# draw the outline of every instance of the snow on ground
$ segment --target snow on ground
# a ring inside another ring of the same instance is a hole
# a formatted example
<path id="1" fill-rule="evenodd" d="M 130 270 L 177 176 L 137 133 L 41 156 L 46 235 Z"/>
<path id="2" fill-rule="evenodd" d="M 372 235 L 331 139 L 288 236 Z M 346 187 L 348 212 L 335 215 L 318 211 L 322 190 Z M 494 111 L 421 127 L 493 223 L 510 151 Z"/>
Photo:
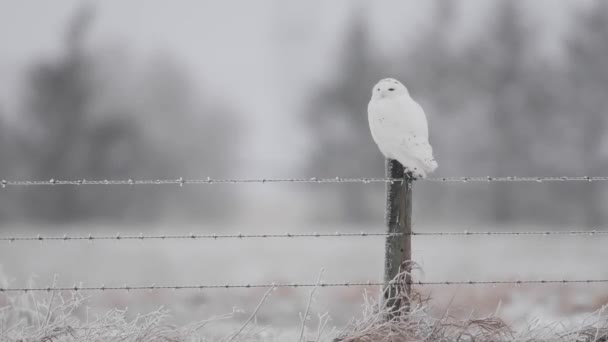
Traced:
<path id="1" fill-rule="evenodd" d="M 323 282 L 381 281 L 382 277 L 384 239 L 380 237 L 190 240 L 94 241 L 1 242 L 0 247 L 0 265 L 13 286 L 24 286 L 33 277 L 38 286 L 49 286 L 54 275 L 58 275 L 58 285 L 69 286 L 76 284 L 90 286 L 222 284 L 229 283 L 310 283 L 315 281 L 320 270 L 324 270 Z M 473 236 L 413 237 L 414 260 L 422 266 L 424 273 L 415 279 L 431 281 L 542 279 L 591 279 L 608 278 L 608 271 L 602 263 L 608 259 L 607 236 Z M 451 315 L 486 315 L 496 311 L 509 322 L 518 323 L 536 318 L 549 322 L 580 318 L 608 303 L 608 284 L 584 285 L 557 285 L 498 286 L 437 286 L 419 289 L 424 293 L 431 295 L 439 313 L 449 303 Z M 265 293 L 266 289 L 194 290 L 139 292 L 115 291 L 91 293 L 91 312 L 104 312 L 113 308 L 128 308 L 131 315 L 151 311 L 163 306 L 172 311 L 174 323 L 185 324 L 232 311 L 235 306 L 245 310 L 235 321 L 245 320 Z M 225 226 L 220 230 L 204 226 L 124 227 L 79 226 L 53 230 L 30 227 L 18 227 L 3 230 L 2 236 L 80 235 L 139 234 L 139 230 L 147 234 L 210 233 L 239 233 L 234 229 Z M 299 314 L 305 310 L 309 289 L 280 288 L 267 301 L 258 316 L 258 324 L 286 330 L 299 327 Z M 316 292 L 312 315 L 328 312 L 332 318 L 332 325 L 342 326 L 358 314 L 362 301 L 362 288 L 322 288 Z M 383 231 L 383 227 L 283 227 L 279 230 L 268 227 L 252 227 L 242 233 L 326 232 Z M 416 227 L 420 231 L 447 231 L 446 226 Z M 499 230 L 551 229 L 551 227 L 500 227 Z M 476 230 L 469 227 L 460 227 L 455 230 Z M 223 323 L 227 327 L 238 323 Z"/>

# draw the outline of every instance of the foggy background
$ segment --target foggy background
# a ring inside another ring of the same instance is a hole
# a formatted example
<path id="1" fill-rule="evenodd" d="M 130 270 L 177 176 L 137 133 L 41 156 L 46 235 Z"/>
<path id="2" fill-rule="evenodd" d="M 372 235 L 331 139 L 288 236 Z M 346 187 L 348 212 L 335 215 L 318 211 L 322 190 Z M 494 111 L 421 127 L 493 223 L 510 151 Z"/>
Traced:
<path id="1" fill-rule="evenodd" d="M 608 159 L 608 1 L 448 1 L 282 1 L 89 1 L 57 0 L 50 2 L 0 0 L 0 178 L 9 180 L 270 178 L 281 177 L 383 177 L 385 164 L 369 133 L 366 110 L 373 84 L 386 76 L 400 79 L 428 114 L 431 140 L 439 166 L 435 176 L 606 176 Z M 290 223 L 307 231 L 383 229 L 385 188 L 382 184 L 262 184 L 246 185 L 8 187 L 0 190 L 0 231 L 23 233 L 30 225 L 47 234 L 93 225 L 103 232 L 160 227 L 166 235 L 181 229 L 221 233 L 227 226 L 248 234 L 248 229 L 290 231 Z M 456 229 L 465 225 L 482 229 L 601 229 L 606 223 L 607 187 L 601 182 L 450 184 L 421 182 L 415 185 L 414 230 Z M 37 267 L 15 267 L 9 273 L 19 278 Z M 370 274 L 381 274 L 381 262 L 370 266 Z M 5 268 L 13 254 L 5 248 Z M 381 257 L 382 241 L 375 247 Z"/>
<path id="2" fill-rule="evenodd" d="M 608 159 L 608 140 L 605 136 L 608 80 L 608 6 L 603 2 L 546 1 L 530 3 L 502 0 L 489 2 L 337 1 L 330 2 L 261 1 L 257 3 L 188 1 L 178 3 L 109 1 L 90 3 L 63 0 L 49 3 L 3 1 L 0 17 L 0 161 L 0 173 L 5 180 L 90 179 L 300 177 L 382 177 L 384 164 L 368 132 L 366 110 L 372 84 L 389 75 L 401 79 L 428 113 L 432 144 L 440 165 L 437 176 L 520 176 L 601 175 Z M 185 221 L 259 219 L 369 223 L 383 219 L 383 185 L 305 186 L 146 188 L 100 188 L 8 189 L 0 193 L 1 222 L 59 222 L 96 220 L 149 222 L 170 217 Z M 419 185 L 416 198 L 417 217 L 423 221 L 510 222 L 517 221 L 590 227 L 601 225 L 607 217 L 601 207 L 607 191 L 601 184 L 551 184 L 537 185 Z"/>

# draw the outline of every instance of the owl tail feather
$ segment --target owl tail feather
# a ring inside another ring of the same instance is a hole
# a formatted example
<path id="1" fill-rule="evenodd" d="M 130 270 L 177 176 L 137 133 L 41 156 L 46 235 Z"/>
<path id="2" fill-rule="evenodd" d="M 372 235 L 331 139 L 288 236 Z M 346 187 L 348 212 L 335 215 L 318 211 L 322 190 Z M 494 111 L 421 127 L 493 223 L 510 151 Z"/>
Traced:
<path id="1" fill-rule="evenodd" d="M 438 167 L 438 162 L 437 164 L 436 160 L 433 159 L 426 163 L 426 167 L 425 169 L 427 173 L 431 173 L 435 171 Z"/>
<path id="2" fill-rule="evenodd" d="M 426 178 L 428 174 L 434 171 L 438 166 L 436 160 L 431 160 L 425 163 L 416 158 L 408 157 L 404 156 L 401 158 L 397 159 L 404 167 L 407 172 L 411 173 L 414 178 L 418 179 L 422 179 Z"/>

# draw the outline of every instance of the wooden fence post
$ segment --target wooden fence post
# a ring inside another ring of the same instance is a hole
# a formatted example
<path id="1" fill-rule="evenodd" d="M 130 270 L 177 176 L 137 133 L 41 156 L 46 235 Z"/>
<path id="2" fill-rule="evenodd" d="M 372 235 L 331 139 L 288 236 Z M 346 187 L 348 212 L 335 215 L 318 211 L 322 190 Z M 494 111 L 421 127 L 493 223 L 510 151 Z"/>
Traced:
<path id="1" fill-rule="evenodd" d="M 400 282 L 385 289 L 384 298 L 384 304 L 390 313 L 388 319 L 393 319 L 403 310 L 409 310 L 409 300 L 411 284 L 411 245 L 412 197 L 413 182 L 411 176 L 404 173 L 404 167 L 396 160 L 386 160 L 386 178 L 405 179 L 401 182 L 387 183 L 386 223 L 389 233 L 399 233 L 403 235 L 388 236 L 386 240 L 385 261 L 385 272 L 384 279 L 385 283 L 391 282 L 399 273 L 407 272 Z"/>

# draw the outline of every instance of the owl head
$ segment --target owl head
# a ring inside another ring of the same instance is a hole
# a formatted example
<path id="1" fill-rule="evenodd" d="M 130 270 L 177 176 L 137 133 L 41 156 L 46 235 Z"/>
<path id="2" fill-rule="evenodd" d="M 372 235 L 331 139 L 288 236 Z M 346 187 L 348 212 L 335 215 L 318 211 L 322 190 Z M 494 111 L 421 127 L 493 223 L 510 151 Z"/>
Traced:
<path id="1" fill-rule="evenodd" d="M 407 95 L 409 96 L 409 93 L 407 89 L 402 83 L 395 79 L 391 78 L 386 78 L 381 80 L 376 84 L 372 90 L 372 98 L 377 99 L 389 98 Z"/>

